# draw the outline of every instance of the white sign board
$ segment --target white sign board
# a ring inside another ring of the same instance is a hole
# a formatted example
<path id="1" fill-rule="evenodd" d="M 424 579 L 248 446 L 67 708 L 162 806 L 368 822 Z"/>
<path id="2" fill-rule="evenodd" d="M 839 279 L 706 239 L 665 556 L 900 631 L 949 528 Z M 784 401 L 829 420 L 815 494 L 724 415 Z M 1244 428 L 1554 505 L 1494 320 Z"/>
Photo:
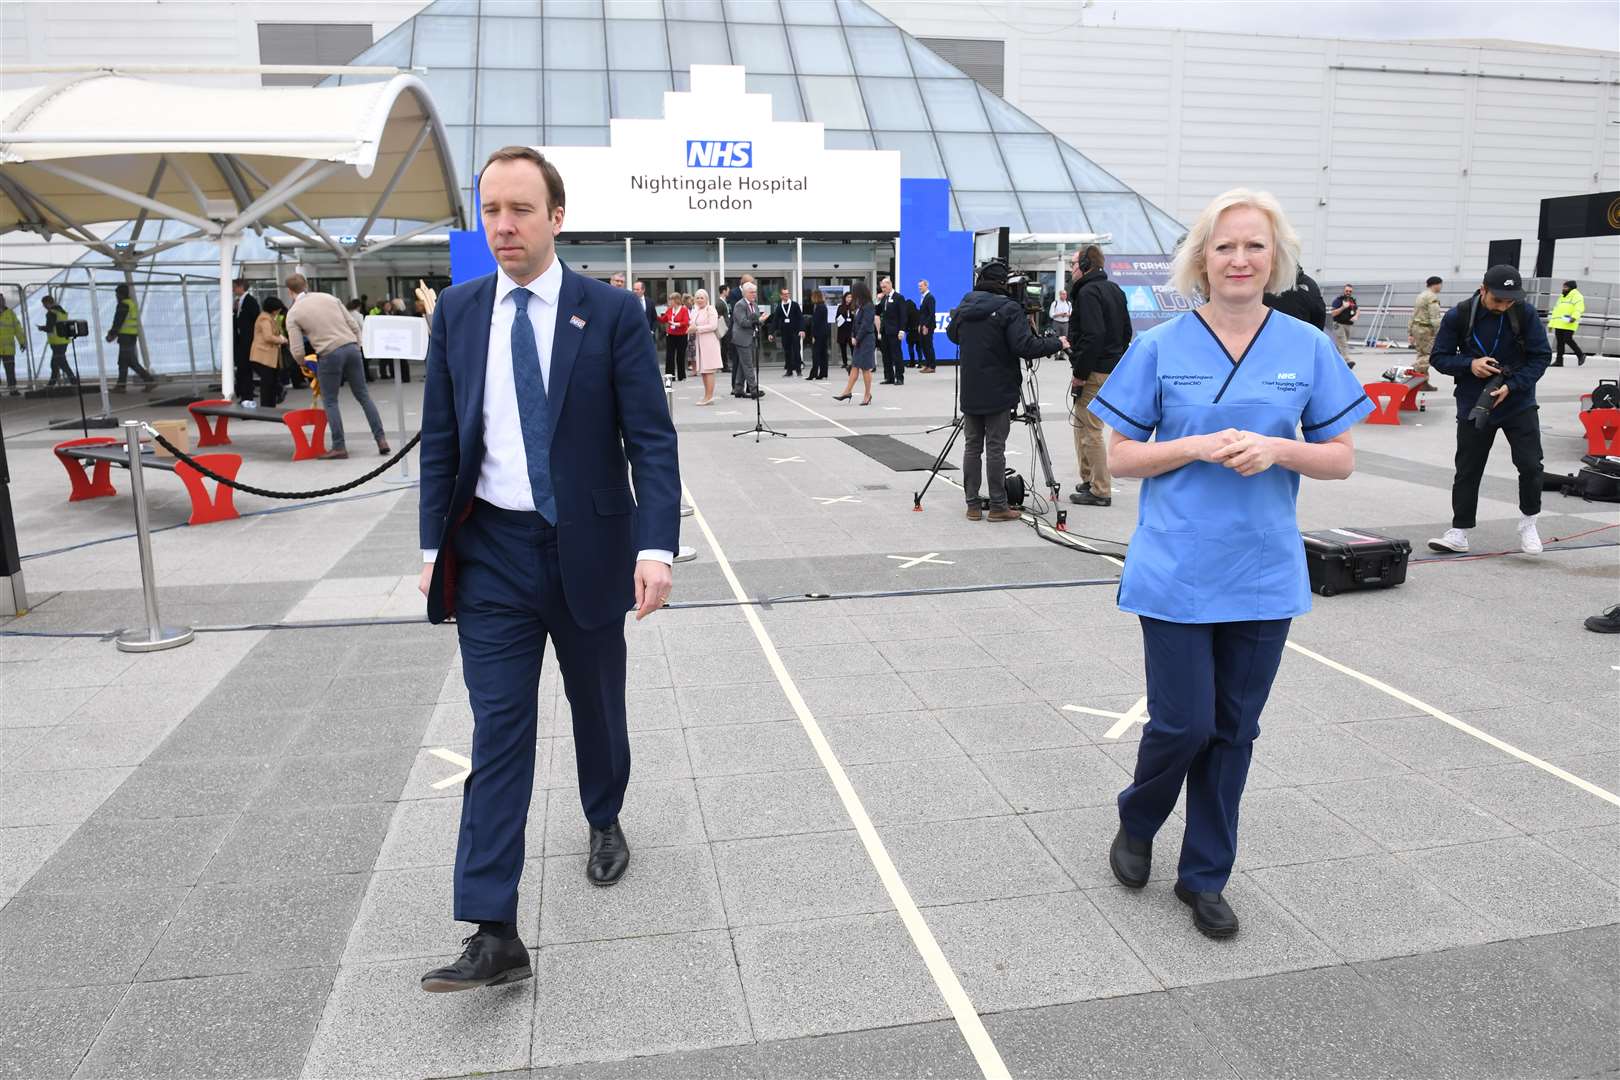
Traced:
<path id="1" fill-rule="evenodd" d="M 427 319 L 415 316 L 379 315 L 365 317 L 363 322 L 362 351 L 367 358 L 421 360 L 426 358 L 430 328 Z"/>
<path id="2" fill-rule="evenodd" d="M 689 232 L 711 237 L 752 233 L 892 236 L 899 232 L 901 159 L 899 151 L 827 149 L 821 123 L 773 121 L 771 95 L 746 92 L 743 67 L 693 65 L 690 92 L 665 92 L 662 119 L 612 119 L 608 147 L 538 147 L 562 174 L 567 198 L 564 233 L 648 234 Z"/>

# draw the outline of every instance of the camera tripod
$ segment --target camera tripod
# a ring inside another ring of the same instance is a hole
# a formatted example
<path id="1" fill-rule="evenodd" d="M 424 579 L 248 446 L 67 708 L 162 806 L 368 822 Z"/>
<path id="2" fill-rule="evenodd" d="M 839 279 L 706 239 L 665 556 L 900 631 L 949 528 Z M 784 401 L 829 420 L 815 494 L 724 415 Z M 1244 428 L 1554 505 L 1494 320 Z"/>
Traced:
<path id="1" fill-rule="evenodd" d="M 1066 531 L 1067 511 L 1060 506 L 1061 486 L 1055 478 L 1043 430 L 1038 389 L 1035 378 L 1036 365 L 1033 361 L 1025 360 L 1026 377 L 1020 388 L 1020 399 L 1012 414 L 1012 419 L 1029 427 L 1045 486 L 1056 514 L 1056 529 Z M 923 497 L 943 466 L 948 455 L 962 433 L 965 421 L 965 415 L 958 418 L 952 427 L 951 434 L 930 468 L 928 477 L 920 490 L 914 494 L 914 511 L 921 511 Z"/>
<path id="2" fill-rule="evenodd" d="M 937 431 L 961 424 L 961 415 L 959 408 L 961 359 L 960 354 L 953 366 L 953 414 L 951 420 L 926 430 L 924 434 L 931 434 Z"/>
<path id="3" fill-rule="evenodd" d="M 750 434 L 754 435 L 756 444 L 760 441 L 760 435 L 767 434 L 778 437 L 788 437 L 787 433 L 776 430 L 764 422 L 762 412 L 763 388 L 756 386 L 753 396 L 756 410 L 756 424 L 752 428 L 739 431 L 733 433 L 732 438 L 745 436 Z"/>

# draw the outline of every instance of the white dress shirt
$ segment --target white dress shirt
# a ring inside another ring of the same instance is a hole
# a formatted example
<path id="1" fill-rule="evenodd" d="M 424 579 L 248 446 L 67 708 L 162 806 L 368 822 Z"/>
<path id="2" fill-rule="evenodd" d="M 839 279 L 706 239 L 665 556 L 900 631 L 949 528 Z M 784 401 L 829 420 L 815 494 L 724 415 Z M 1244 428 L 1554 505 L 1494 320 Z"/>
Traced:
<path id="1" fill-rule="evenodd" d="M 1059 299 L 1052 303 L 1049 310 L 1050 318 L 1055 322 L 1068 320 L 1072 314 L 1072 307 L 1070 301 Z"/>
<path id="2" fill-rule="evenodd" d="M 484 453 L 475 490 L 476 498 L 505 509 L 532 512 L 536 509 L 528 471 L 528 460 L 521 427 L 511 352 L 511 333 L 518 310 L 510 294 L 520 285 L 498 267 L 490 328 L 482 406 Z M 558 301 L 562 280 L 562 263 L 554 257 L 549 267 L 525 286 L 530 292 L 523 315 L 530 320 L 536 344 L 542 381 L 550 394 L 552 353 L 558 314 Z M 637 559 L 673 563 L 673 551 L 650 549 L 639 552 Z M 434 562 L 438 550 L 423 549 L 424 562 Z"/>

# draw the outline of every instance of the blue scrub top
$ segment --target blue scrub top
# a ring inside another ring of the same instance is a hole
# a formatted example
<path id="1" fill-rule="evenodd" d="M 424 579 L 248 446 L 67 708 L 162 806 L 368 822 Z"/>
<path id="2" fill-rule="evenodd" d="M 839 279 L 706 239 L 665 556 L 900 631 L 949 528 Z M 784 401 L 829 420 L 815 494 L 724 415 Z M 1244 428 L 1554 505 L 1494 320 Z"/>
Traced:
<path id="1" fill-rule="evenodd" d="M 1138 336 L 1088 408 L 1112 428 L 1137 441 L 1173 439 L 1234 428 L 1265 435 L 1323 443 L 1348 430 L 1374 408 L 1325 333 L 1291 317 L 1270 312 L 1245 353 L 1230 358 L 1211 328 L 1195 313 L 1182 314 Z M 1311 594 L 1296 514 L 1299 474 L 1276 465 L 1249 478 L 1223 465 L 1196 461 L 1143 482 L 1136 529 L 1130 541 L 1119 592 L 1119 606 L 1125 611 L 1171 622 L 1204 623 L 1292 618 L 1310 610 Z"/>

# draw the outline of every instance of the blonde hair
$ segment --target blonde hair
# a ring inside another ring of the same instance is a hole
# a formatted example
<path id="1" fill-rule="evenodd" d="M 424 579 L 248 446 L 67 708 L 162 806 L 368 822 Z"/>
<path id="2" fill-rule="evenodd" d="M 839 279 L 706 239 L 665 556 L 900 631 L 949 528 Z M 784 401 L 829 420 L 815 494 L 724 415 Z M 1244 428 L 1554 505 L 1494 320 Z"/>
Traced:
<path id="1" fill-rule="evenodd" d="M 694 304 L 699 297 L 707 302 L 710 298 L 706 289 L 700 288 L 692 296 Z"/>
<path id="2" fill-rule="evenodd" d="M 1177 247 L 1173 257 L 1170 284 L 1188 298 L 1208 298 L 1209 292 L 1205 251 L 1220 216 L 1230 208 L 1249 207 L 1258 210 L 1268 218 L 1273 233 L 1272 272 L 1264 290 L 1273 294 L 1291 288 L 1295 281 L 1300 255 L 1300 240 L 1277 199 L 1269 192 L 1238 188 L 1219 194 L 1205 208 Z"/>

